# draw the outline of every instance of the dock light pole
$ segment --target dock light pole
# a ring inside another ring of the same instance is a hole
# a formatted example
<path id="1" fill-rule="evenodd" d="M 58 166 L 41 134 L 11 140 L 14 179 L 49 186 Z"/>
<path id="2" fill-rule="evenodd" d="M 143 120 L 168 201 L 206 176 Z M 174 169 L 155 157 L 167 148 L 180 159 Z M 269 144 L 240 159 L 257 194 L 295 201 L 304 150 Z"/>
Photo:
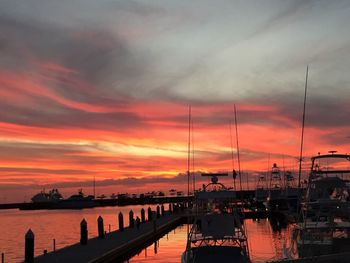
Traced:
<path id="1" fill-rule="evenodd" d="M 34 263 L 34 234 L 31 229 L 29 229 L 26 234 L 25 237 L 25 263 Z"/>

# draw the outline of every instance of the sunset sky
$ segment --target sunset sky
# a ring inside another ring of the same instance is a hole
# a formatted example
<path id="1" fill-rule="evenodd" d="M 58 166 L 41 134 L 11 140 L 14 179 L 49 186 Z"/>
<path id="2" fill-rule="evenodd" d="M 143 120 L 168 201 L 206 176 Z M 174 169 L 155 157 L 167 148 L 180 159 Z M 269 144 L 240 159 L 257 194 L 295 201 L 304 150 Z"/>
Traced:
<path id="1" fill-rule="evenodd" d="M 342 1 L 245 1 L 200 1 L 76 0 L 72 1 L 36 0 L 2 0 L 0 6 L 0 202 L 29 200 L 32 194 L 44 188 L 58 187 L 65 194 L 71 194 L 81 187 L 91 194 L 91 180 L 95 175 L 100 193 L 137 192 L 156 190 L 185 189 L 186 178 L 180 174 L 187 171 L 188 105 L 192 106 L 194 152 L 194 171 L 232 171 L 230 125 L 233 120 L 233 104 L 237 107 L 242 170 L 249 173 L 250 182 L 255 182 L 255 171 L 266 171 L 269 162 L 284 163 L 287 168 L 296 170 L 300 146 L 301 122 L 306 66 L 309 65 L 309 78 L 304 152 L 307 157 L 333 149 L 343 153 L 349 152 L 350 140 L 350 33 L 350 1 Z M 232 133 L 236 158 L 235 135 L 233 126 Z"/>

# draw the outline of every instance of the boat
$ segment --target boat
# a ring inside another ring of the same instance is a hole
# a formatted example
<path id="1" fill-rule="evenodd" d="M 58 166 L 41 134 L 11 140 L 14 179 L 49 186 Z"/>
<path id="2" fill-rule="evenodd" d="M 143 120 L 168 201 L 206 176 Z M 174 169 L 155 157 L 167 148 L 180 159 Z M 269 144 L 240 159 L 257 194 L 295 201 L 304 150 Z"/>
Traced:
<path id="1" fill-rule="evenodd" d="M 48 192 L 49 193 L 45 192 L 45 189 L 39 193 L 34 195 L 31 199 L 32 202 L 35 203 L 56 203 L 63 199 L 62 195 L 59 193 L 58 189 L 53 189 Z"/>
<path id="2" fill-rule="evenodd" d="M 211 181 L 208 185 L 203 185 L 203 190 L 195 192 L 194 207 L 193 205 L 194 222 L 189 233 L 185 252 L 182 255 L 182 263 L 186 263 L 225 262 L 250 262 L 249 256 L 247 239 L 242 222 L 242 217 L 240 217 L 240 212 L 237 206 L 236 192 L 227 188 L 222 184 L 218 182 L 218 177 L 228 176 L 228 173 L 211 173 L 201 175 L 211 177 Z"/>
<path id="3" fill-rule="evenodd" d="M 273 212 L 276 211 L 288 210 L 288 206 L 283 188 L 281 171 L 276 163 L 274 163 L 271 171 L 270 178 L 270 183 L 269 192 L 267 200 L 267 205 L 269 210 Z"/>
<path id="4" fill-rule="evenodd" d="M 264 211 L 266 210 L 266 206 L 265 206 L 269 193 L 268 189 L 266 187 L 267 183 L 265 174 L 262 173 L 258 175 L 258 181 L 256 187 L 254 201 L 255 201 L 254 208 L 255 206 L 255 211 Z"/>
<path id="5" fill-rule="evenodd" d="M 294 233 L 294 238 L 297 245 L 299 257 L 315 256 L 338 253 L 349 251 L 350 247 L 350 206 L 348 180 L 347 176 L 350 176 L 350 155 L 344 154 L 336 154 L 332 150 L 330 154 L 318 155 L 311 158 L 311 169 L 309 177 L 307 191 L 302 204 L 301 213 L 302 217 L 300 221 L 296 226 Z"/>
<path id="6" fill-rule="evenodd" d="M 76 209 L 91 208 L 95 206 L 94 197 L 93 195 L 89 195 L 87 196 L 83 193 L 82 189 L 79 189 L 78 194 L 73 195 L 66 199 L 60 201 L 57 206 L 57 209 Z"/>
<path id="7" fill-rule="evenodd" d="M 95 200 L 93 195 L 86 196 L 81 189 L 78 192 L 78 194 L 75 194 L 66 199 L 64 199 L 57 189 L 52 189 L 47 194 L 44 190 L 37 194 L 32 197 L 30 203 L 24 203 L 19 206 L 19 210 L 27 210 L 50 209 L 76 209 L 91 208 L 96 206 Z"/>

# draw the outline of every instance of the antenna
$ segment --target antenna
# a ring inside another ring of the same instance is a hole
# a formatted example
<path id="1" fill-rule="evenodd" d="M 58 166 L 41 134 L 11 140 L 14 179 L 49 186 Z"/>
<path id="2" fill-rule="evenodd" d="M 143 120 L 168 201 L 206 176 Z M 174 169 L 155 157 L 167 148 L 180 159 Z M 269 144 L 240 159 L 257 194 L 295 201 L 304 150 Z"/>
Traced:
<path id="1" fill-rule="evenodd" d="M 241 197 L 242 195 L 242 184 L 241 175 L 240 158 L 239 143 L 238 134 L 238 130 L 237 117 L 236 106 L 234 103 L 234 112 L 235 122 L 236 138 L 237 151 L 238 167 L 238 172 L 240 185 Z"/>
<path id="2" fill-rule="evenodd" d="M 299 165 L 298 184 L 298 188 L 302 187 L 301 186 L 301 173 L 302 167 L 303 151 L 304 133 L 305 121 L 306 103 L 307 93 L 308 75 L 308 70 L 309 66 L 307 65 L 306 71 L 305 86 L 304 100 L 303 109 L 302 124 L 301 141 L 300 154 L 299 161 Z"/>

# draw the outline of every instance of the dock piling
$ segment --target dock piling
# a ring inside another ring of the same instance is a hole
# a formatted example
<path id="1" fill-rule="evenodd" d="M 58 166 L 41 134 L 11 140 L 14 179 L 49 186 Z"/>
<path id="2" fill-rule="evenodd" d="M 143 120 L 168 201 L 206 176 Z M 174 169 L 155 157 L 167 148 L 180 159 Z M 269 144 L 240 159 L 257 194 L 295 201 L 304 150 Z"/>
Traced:
<path id="1" fill-rule="evenodd" d="M 87 223 L 85 219 L 83 219 L 80 224 L 80 244 L 82 245 L 86 245 L 88 240 L 88 236 Z"/>
<path id="2" fill-rule="evenodd" d="M 159 205 L 157 205 L 156 210 L 156 217 L 159 218 L 160 218 L 160 209 Z"/>
<path id="3" fill-rule="evenodd" d="M 141 210 L 141 222 L 144 223 L 145 223 L 146 219 L 145 221 L 145 211 L 143 207 Z"/>
<path id="4" fill-rule="evenodd" d="M 103 221 L 103 219 L 100 215 L 97 220 L 98 226 L 98 237 L 103 239 L 104 238 L 105 238 L 104 226 Z"/>
<path id="5" fill-rule="evenodd" d="M 56 249 L 56 241 L 57 240 L 53 239 L 53 250 L 55 253 Z"/>
<path id="6" fill-rule="evenodd" d="M 124 227 L 123 214 L 120 212 L 118 216 L 119 230 L 120 231 L 124 231 Z"/>
<path id="7" fill-rule="evenodd" d="M 172 212 L 172 203 L 169 203 L 169 214 L 173 213 Z"/>
<path id="8" fill-rule="evenodd" d="M 148 221 L 152 221 L 152 211 L 150 207 L 148 209 Z"/>
<path id="9" fill-rule="evenodd" d="M 134 212 L 131 210 L 130 209 L 129 216 L 129 227 L 132 228 L 134 227 Z"/>
<path id="10" fill-rule="evenodd" d="M 137 215 L 136 220 L 136 226 L 139 231 L 140 227 L 141 222 L 139 221 L 141 221 L 139 217 Z"/>
<path id="11" fill-rule="evenodd" d="M 25 263 L 33 263 L 34 261 L 34 234 L 31 229 L 29 229 L 26 234 L 25 237 Z"/>
<path id="12" fill-rule="evenodd" d="M 5 257 L 4 258 L 4 253 L 2 253 L 1 256 L 1 263 L 2 263 L 6 262 L 4 261 Z"/>
<path id="13" fill-rule="evenodd" d="M 165 216 L 165 209 L 163 203 L 161 206 L 161 216 Z"/>

